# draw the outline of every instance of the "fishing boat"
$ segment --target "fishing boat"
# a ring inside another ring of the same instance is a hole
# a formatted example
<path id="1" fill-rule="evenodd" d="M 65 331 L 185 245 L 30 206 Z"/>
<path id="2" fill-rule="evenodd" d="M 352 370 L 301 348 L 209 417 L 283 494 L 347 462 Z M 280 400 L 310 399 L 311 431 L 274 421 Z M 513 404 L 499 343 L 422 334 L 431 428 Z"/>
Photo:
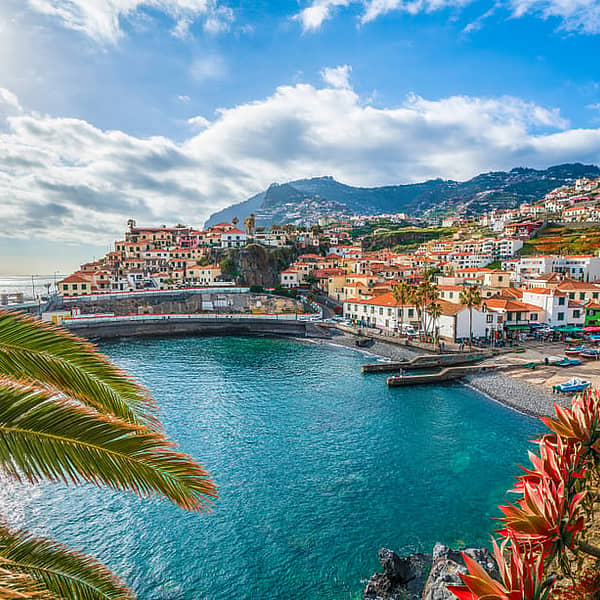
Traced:
<path id="1" fill-rule="evenodd" d="M 587 381 L 574 377 L 563 383 L 553 386 L 553 391 L 561 393 L 570 393 L 582 391 L 586 389 L 591 385 L 589 381 Z"/>
<path id="2" fill-rule="evenodd" d="M 586 348 L 585 346 L 578 346 L 576 347 L 568 347 L 565 351 L 565 355 L 569 357 L 575 356 L 579 356 L 580 352 L 587 349 Z"/>
<path id="3" fill-rule="evenodd" d="M 564 367 L 577 366 L 582 364 L 582 361 L 578 359 L 570 358 L 566 357 L 561 359 L 551 363 L 551 364 L 555 366 Z"/>
<path id="4" fill-rule="evenodd" d="M 598 360 L 600 357 L 600 351 L 596 349 L 587 348 L 587 349 L 581 351 L 579 355 L 580 357 L 585 359 L 588 360 Z"/>

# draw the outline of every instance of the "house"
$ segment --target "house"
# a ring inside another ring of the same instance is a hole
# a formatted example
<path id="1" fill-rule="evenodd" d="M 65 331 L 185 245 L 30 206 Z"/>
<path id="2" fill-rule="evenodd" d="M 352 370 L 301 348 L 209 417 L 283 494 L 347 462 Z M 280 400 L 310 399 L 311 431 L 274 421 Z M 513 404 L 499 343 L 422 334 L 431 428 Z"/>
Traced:
<path id="1" fill-rule="evenodd" d="M 569 325 L 569 306 L 567 294 L 555 288 L 533 288 L 523 290 L 523 302 L 543 309 L 544 316 L 544 322 L 548 325 L 553 327 Z"/>
<path id="2" fill-rule="evenodd" d="M 247 234 L 243 231 L 234 227 L 221 233 L 220 237 L 221 247 L 224 248 L 237 248 L 241 247 L 245 245 L 247 241 Z"/>
<path id="3" fill-rule="evenodd" d="M 600 303 L 591 301 L 584 306 L 585 312 L 585 319 L 584 326 L 600 326 Z"/>
<path id="4" fill-rule="evenodd" d="M 496 297 L 485 300 L 485 304 L 490 311 L 496 312 L 502 316 L 503 328 L 508 337 L 512 337 L 512 334 L 521 330 L 529 331 L 531 324 L 536 324 L 544 321 L 545 314 L 543 308 L 515 299 L 504 297 Z"/>
<path id="5" fill-rule="evenodd" d="M 411 324 L 418 329 L 420 325 L 418 314 L 414 305 L 398 305 L 392 293 L 392 291 L 370 299 L 350 298 L 343 303 L 343 316 L 357 324 L 368 327 L 375 327 L 390 332 L 397 332 L 401 324 Z"/>
<path id="6" fill-rule="evenodd" d="M 428 330 L 433 329 L 441 339 L 454 342 L 460 339 L 468 339 L 471 331 L 474 338 L 494 338 L 499 336 L 502 331 L 503 323 L 503 316 L 497 312 L 489 310 L 485 302 L 479 307 L 469 307 L 451 302 L 438 300 L 442 314 L 432 323 L 427 323 L 428 316 L 424 317 Z"/>
<path id="7" fill-rule="evenodd" d="M 296 268 L 290 267 L 290 268 L 283 270 L 280 275 L 280 283 L 282 288 L 288 289 L 297 288 L 299 285 L 299 274 Z"/>
<path id="8" fill-rule="evenodd" d="M 57 283 L 58 293 L 64 296 L 68 297 L 84 295 L 92 293 L 92 288 L 93 280 L 91 276 L 83 275 L 80 270 L 58 282 Z"/>
<path id="9" fill-rule="evenodd" d="M 195 265 L 188 266 L 186 270 L 186 280 L 191 283 L 203 286 L 213 286 L 221 275 L 221 268 L 217 265 L 205 265 L 193 264 Z"/>

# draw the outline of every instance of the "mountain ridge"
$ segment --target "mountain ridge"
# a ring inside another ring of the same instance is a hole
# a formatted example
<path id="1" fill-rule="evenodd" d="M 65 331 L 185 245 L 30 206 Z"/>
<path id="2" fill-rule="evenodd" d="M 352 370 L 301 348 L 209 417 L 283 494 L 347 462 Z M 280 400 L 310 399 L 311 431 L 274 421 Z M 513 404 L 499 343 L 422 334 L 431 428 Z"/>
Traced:
<path id="1" fill-rule="evenodd" d="M 537 200 L 554 188 L 570 183 L 581 177 L 600 177 L 599 166 L 576 163 L 567 163 L 540 170 L 524 167 L 517 167 L 507 171 L 494 171 L 483 173 L 463 182 L 438 178 L 417 183 L 371 187 L 354 187 L 339 182 L 331 176 L 324 176 L 272 184 L 265 190 L 245 200 L 214 213 L 206 222 L 206 227 L 236 217 L 241 221 L 251 213 L 255 214 L 257 226 L 287 223 L 306 224 L 315 222 L 321 216 L 340 218 L 356 215 L 405 212 L 412 215 L 433 217 L 454 212 L 460 212 L 467 215 L 476 215 L 492 208 L 513 208 L 523 202 Z"/>

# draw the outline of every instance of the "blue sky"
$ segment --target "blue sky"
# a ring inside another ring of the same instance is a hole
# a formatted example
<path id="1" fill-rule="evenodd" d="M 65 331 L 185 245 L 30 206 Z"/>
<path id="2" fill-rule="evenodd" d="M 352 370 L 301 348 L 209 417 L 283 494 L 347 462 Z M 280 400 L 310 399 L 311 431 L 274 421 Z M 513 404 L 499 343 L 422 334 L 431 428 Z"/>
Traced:
<path id="1" fill-rule="evenodd" d="M 106 249 L 133 216 L 140 224 L 184 221 L 198 226 L 214 211 L 264 189 L 270 182 L 328 174 L 353 185 L 375 185 L 416 181 L 432 177 L 464 179 L 483 171 L 521 166 L 543 167 L 566 161 L 600 162 L 600 75 L 597 59 L 600 36 L 600 2 L 581 0 L 509 0 L 501 3 L 461 0 L 304 0 L 298 1 L 142 0 L 3 0 L 0 11 L 0 273 L 67 271 Z"/>

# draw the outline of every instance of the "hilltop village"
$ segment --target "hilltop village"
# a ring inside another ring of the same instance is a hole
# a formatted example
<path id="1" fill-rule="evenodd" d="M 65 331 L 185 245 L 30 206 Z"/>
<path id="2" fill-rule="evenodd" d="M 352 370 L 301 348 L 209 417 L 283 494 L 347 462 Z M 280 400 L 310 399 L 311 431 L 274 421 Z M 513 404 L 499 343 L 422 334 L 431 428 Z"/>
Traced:
<path id="1" fill-rule="evenodd" d="M 600 233 L 593 223 L 600 223 L 600 178 L 580 179 L 552 191 L 537 202 L 508 210 L 494 209 L 475 219 L 451 214 L 436 222 L 427 222 L 403 213 L 354 217 L 336 221 L 328 215 L 308 227 L 293 225 L 256 227 L 252 214 L 241 225 L 236 218 L 201 230 L 182 225 L 171 227 L 140 227 L 131 219 L 123 239 L 114 242 L 114 249 L 99 260 L 81 265 L 80 269 L 58 283 L 58 294 L 66 298 L 127 292 L 247 286 L 261 292 L 267 291 L 256 285 L 256 267 L 244 269 L 239 257 L 259 247 L 268 255 L 278 252 L 276 280 L 268 291 L 283 295 L 316 298 L 333 308 L 349 324 L 375 328 L 386 334 L 424 335 L 429 333 L 453 341 L 467 338 L 510 339 L 534 330 L 547 332 L 600 324 Z M 572 238 L 573 253 L 564 242 Z"/>

